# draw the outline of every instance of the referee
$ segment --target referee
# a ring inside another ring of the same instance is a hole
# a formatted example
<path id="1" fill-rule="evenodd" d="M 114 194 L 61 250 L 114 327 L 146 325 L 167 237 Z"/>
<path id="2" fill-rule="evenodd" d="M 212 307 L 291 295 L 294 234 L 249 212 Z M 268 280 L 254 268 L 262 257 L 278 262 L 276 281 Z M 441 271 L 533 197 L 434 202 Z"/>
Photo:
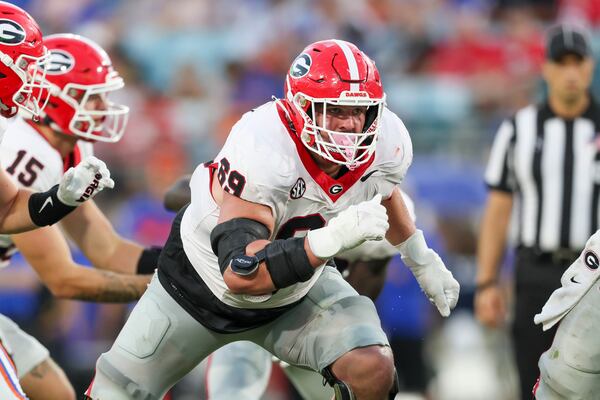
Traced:
<path id="1" fill-rule="evenodd" d="M 544 332 L 533 324 L 533 316 L 539 312 L 551 293 L 560 286 L 560 278 L 564 271 L 579 255 L 589 237 L 599 228 L 600 186 L 600 109 L 589 92 L 593 74 L 594 65 L 586 33 L 573 27 L 564 25 L 552 28 L 547 35 L 546 61 L 543 66 L 543 76 L 548 88 L 548 97 L 542 104 L 529 106 L 518 111 L 512 119 L 503 122 L 496 135 L 485 176 L 489 194 L 481 226 L 478 249 L 477 291 L 475 298 L 475 312 L 479 321 L 488 327 L 498 327 L 504 323 L 506 315 L 505 299 L 498 285 L 498 272 L 505 249 L 507 233 L 514 207 L 516 212 L 517 238 L 515 269 L 515 311 L 512 334 L 520 382 L 520 393 L 523 400 L 532 398 L 531 390 L 539 374 L 537 365 L 540 355 L 551 346 L 554 330 Z"/>

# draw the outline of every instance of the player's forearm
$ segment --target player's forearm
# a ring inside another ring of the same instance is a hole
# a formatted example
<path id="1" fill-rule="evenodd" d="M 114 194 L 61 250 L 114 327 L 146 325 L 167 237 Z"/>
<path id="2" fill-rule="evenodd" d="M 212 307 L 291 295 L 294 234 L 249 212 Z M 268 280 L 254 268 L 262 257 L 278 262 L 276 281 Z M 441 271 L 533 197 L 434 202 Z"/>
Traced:
<path id="1" fill-rule="evenodd" d="M 13 197 L 7 200 L 3 199 L 2 207 L 0 213 L 0 233 L 18 233 L 28 231 L 37 228 L 38 226 L 34 224 L 29 215 L 29 206 L 28 208 L 29 199 L 32 193 L 30 190 L 20 189 L 15 192 Z"/>
<path id="2" fill-rule="evenodd" d="M 499 269 L 505 249 L 507 235 L 512 207 L 512 199 L 509 194 L 499 193 L 492 193 L 489 198 L 484 213 L 481 225 L 477 253 L 477 262 L 478 268 L 477 273 L 476 282 L 480 284 L 491 282 L 497 279 Z"/>
<path id="3" fill-rule="evenodd" d="M 97 257 L 97 260 L 90 259 L 94 266 L 95 267 L 104 270 L 127 274 L 136 274 L 138 261 L 144 249 L 142 246 L 136 243 L 120 238 L 118 242 L 111 252 L 104 257 Z"/>
<path id="4" fill-rule="evenodd" d="M 277 289 L 272 279 L 269 271 L 266 262 L 261 262 L 255 273 L 246 276 L 242 276 L 233 272 L 230 267 L 225 270 L 224 276 L 224 280 L 232 292 L 238 294 L 242 294 L 259 295 L 273 292 Z M 315 256 L 308 244 L 308 240 L 304 239 L 304 249 L 313 269 L 325 263 L 325 261 Z M 246 248 L 246 255 L 254 255 L 266 247 L 270 242 L 266 240 L 259 240 L 249 244 Z"/>
<path id="5" fill-rule="evenodd" d="M 49 287 L 54 295 L 60 298 L 99 302 L 130 302 L 139 299 L 144 292 L 150 280 L 151 275 L 125 275 L 112 272 L 76 266 L 68 276 L 50 283 Z"/>
<path id="6" fill-rule="evenodd" d="M 397 245 L 402 243 L 412 235 L 416 230 L 414 222 L 402 198 L 400 190 L 396 187 L 389 199 L 383 201 L 382 204 L 386 209 L 388 217 L 388 221 L 390 226 L 386 235 L 386 239 L 393 245 Z"/>

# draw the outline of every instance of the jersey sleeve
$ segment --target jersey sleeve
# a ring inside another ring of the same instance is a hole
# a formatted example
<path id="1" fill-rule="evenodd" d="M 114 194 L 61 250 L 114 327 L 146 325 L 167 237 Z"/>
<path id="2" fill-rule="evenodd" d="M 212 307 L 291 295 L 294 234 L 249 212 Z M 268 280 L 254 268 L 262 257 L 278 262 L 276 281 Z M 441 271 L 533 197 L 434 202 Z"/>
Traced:
<path id="1" fill-rule="evenodd" d="M 513 155 L 515 140 L 515 136 L 514 121 L 507 120 L 502 123 L 497 132 L 494 140 L 489 159 L 485 173 L 485 182 L 489 189 L 504 191 L 510 193 L 514 191 L 515 187 L 513 160 Z"/>
<path id="2" fill-rule="evenodd" d="M 62 160 L 44 139 L 36 133 L 29 130 L 20 121 L 10 124 L 0 147 L 0 160 L 2 160 L 2 166 L 18 186 L 35 191 L 46 191 L 59 182 L 62 175 Z"/>
<path id="3" fill-rule="evenodd" d="M 390 111 L 386 109 L 383 115 L 382 126 L 378 146 L 376 151 L 378 155 L 376 159 L 376 165 L 372 168 L 380 170 L 375 174 L 381 177 L 377 182 L 377 193 L 381 193 L 384 198 L 389 198 L 395 187 L 402 182 L 412 162 L 413 156 L 412 144 L 409 133 L 400 118 Z"/>
<path id="4" fill-rule="evenodd" d="M 277 149 L 277 145 L 269 141 L 270 133 L 265 125 L 261 125 L 252 111 L 243 116 L 240 121 L 234 125 L 224 146 L 213 162 L 218 171 L 215 176 L 225 191 L 244 200 L 270 207 L 274 213 L 277 208 L 277 204 L 281 202 L 284 188 L 289 177 L 291 165 Z"/>

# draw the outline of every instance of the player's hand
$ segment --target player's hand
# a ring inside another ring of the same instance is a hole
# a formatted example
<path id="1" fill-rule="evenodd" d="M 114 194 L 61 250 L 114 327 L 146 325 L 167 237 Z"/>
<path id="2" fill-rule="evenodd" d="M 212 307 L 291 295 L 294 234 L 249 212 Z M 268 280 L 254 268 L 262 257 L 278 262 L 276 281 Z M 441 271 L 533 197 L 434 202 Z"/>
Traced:
<path id="1" fill-rule="evenodd" d="M 427 247 L 422 232 L 418 229 L 410 238 L 398 246 L 401 253 L 403 262 L 410 268 L 421 288 L 431 302 L 435 305 L 442 316 L 447 317 L 450 315 L 450 311 L 456 306 L 459 296 L 460 286 L 451 273 L 446 267 L 437 253 L 431 249 Z"/>
<path id="2" fill-rule="evenodd" d="M 479 322 L 488 327 L 493 328 L 497 328 L 503 325 L 506 319 L 506 303 L 504 295 L 500 287 L 496 286 L 491 286 L 476 292 L 474 301 L 475 315 Z"/>
<path id="3" fill-rule="evenodd" d="M 324 259 L 330 258 L 341 252 L 351 249 L 359 245 L 368 240 L 383 240 L 389 227 L 387 213 L 385 208 L 381 203 L 382 196 L 379 194 L 372 199 L 349 207 L 338 215 L 330 220 L 326 227 L 309 231 L 307 236 L 310 248 L 317 257 Z"/>
<path id="4" fill-rule="evenodd" d="M 114 182 L 110 177 L 110 172 L 104 162 L 93 156 L 89 156 L 75 167 L 71 167 L 63 176 L 58 189 L 57 196 L 60 201 L 70 206 L 77 206 L 92 198 L 105 188 L 114 188 Z"/>

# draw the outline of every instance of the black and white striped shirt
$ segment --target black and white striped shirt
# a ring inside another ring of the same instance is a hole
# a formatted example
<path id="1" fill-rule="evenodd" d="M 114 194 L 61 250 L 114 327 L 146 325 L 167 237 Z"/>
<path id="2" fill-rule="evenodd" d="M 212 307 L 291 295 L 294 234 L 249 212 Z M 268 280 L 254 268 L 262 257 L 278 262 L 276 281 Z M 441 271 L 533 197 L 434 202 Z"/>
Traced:
<path id="1" fill-rule="evenodd" d="M 518 111 L 512 119 L 503 122 L 496 135 L 485 176 L 486 183 L 490 189 L 514 193 L 517 197 L 519 206 L 518 223 L 518 241 L 521 246 L 536 248 L 542 251 L 554 251 L 560 249 L 582 249 L 590 236 L 599 228 L 600 172 L 600 108 L 593 100 L 585 113 L 580 117 L 570 120 L 563 119 L 554 114 L 547 103 L 540 106 L 531 105 Z"/>

